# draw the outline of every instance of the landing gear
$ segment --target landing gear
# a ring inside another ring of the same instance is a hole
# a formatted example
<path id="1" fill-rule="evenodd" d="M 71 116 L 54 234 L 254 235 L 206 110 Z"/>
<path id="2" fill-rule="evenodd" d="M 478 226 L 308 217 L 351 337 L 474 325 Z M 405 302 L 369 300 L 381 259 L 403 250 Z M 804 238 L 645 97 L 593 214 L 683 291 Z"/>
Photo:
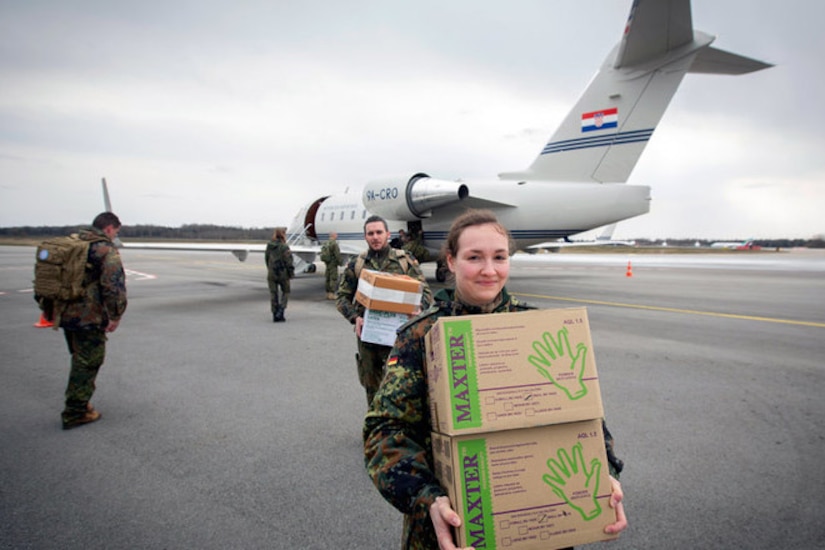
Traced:
<path id="1" fill-rule="evenodd" d="M 309 263 L 305 269 L 305 273 L 315 273 L 317 269 L 317 266 L 313 263 Z"/>

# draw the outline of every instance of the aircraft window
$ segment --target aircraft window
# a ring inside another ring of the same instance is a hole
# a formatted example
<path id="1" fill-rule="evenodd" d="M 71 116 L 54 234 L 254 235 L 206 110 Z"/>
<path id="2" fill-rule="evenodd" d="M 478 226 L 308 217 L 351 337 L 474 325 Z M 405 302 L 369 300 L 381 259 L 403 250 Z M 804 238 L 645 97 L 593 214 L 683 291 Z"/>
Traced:
<path id="1" fill-rule="evenodd" d="M 322 212 L 321 221 L 325 221 L 325 213 Z"/>
<path id="2" fill-rule="evenodd" d="M 353 220 L 354 220 L 355 216 L 355 211 L 354 209 L 351 213 L 351 215 L 350 219 Z"/>
<path id="3" fill-rule="evenodd" d="M 345 212 L 341 211 L 339 219 L 341 221 L 343 221 L 344 217 L 344 213 Z"/>
<path id="4" fill-rule="evenodd" d="M 365 209 L 363 210 L 362 211 L 362 220 L 366 218 L 366 209 Z"/>

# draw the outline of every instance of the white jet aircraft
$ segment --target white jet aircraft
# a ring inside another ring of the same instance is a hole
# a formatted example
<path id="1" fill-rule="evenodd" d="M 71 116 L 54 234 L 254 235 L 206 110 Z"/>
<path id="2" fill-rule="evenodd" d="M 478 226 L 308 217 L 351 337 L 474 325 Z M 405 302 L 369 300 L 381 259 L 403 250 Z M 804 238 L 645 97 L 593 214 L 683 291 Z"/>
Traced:
<path id="1" fill-rule="evenodd" d="M 370 181 L 361 189 L 315 199 L 299 211 L 289 228 L 289 245 L 305 270 L 312 271 L 321 244 L 335 230 L 343 254 L 356 254 L 366 248 L 363 233 L 364 220 L 374 213 L 386 219 L 394 235 L 400 229 L 421 234 L 426 248 L 436 257 L 453 219 L 467 208 L 490 208 L 510 231 L 520 250 L 554 239 L 561 239 L 649 212 L 650 187 L 625 184 L 686 72 L 739 75 L 767 68 L 769 64 L 711 47 L 714 37 L 693 29 L 690 0 L 634 0 L 620 40 L 609 54 L 583 94 L 530 166 L 523 170 L 499 174 L 495 179 L 475 181 L 437 179 L 424 172 Z M 211 250 L 229 250 L 243 261 L 250 251 L 263 251 L 264 245 L 209 245 Z M 439 264 L 436 274 L 439 281 L 446 279 L 446 267 Z"/>
<path id="2" fill-rule="evenodd" d="M 618 224 L 614 223 L 605 227 L 600 235 L 593 240 L 571 240 L 567 238 L 555 241 L 550 241 L 528 246 L 525 250 L 529 253 L 533 253 L 539 250 L 548 250 L 552 252 L 557 252 L 562 248 L 569 248 L 599 246 L 635 246 L 635 241 L 625 240 L 614 240 L 612 236 Z"/>

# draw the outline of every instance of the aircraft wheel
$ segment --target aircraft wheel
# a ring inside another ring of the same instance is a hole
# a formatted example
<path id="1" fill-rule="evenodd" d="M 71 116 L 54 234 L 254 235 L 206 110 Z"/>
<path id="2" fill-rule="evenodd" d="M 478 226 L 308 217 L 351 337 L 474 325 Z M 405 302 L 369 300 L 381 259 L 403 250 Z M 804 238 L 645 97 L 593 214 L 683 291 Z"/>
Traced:
<path id="1" fill-rule="evenodd" d="M 309 264 L 306 270 L 307 273 L 315 273 L 317 269 L 317 266 L 314 264 Z"/>

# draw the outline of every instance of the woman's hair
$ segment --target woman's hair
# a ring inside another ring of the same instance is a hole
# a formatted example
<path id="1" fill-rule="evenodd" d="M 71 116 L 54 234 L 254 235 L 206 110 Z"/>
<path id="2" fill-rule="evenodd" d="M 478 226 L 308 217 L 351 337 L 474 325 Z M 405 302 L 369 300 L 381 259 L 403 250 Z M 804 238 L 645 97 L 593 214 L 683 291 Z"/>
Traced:
<path id="1" fill-rule="evenodd" d="M 442 249 L 442 254 L 445 256 L 457 257 L 458 251 L 458 242 L 461 235 L 466 228 L 473 226 L 491 224 L 508 240 L 508 254 L 514 250 L 514 244 L 511 236 L 508 230 L 498 220 L 494 212 L 487 209 L 469 209 L 454 220 L 448 233 Z"/>
<path id="2" fill-rule="evenodd" d="M 277 240 L 283 242 L 287 241 L 286 240 L 286 231 L 284 227 L 277 227 L 274 231 L 273 236 L 273 240 Z"/>

